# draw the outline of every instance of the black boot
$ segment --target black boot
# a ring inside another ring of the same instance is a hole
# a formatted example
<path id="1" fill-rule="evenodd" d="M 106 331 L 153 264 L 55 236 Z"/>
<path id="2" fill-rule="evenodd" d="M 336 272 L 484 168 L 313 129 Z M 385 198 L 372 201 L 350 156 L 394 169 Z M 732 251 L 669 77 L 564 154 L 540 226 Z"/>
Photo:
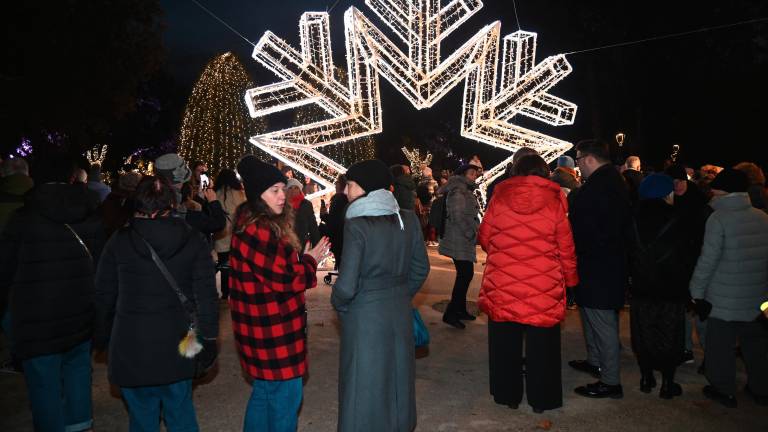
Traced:
<path id="1" fill-rule="evenodd" d="M 457 313 L 457 315 L 458 319 L 463 320 L 475 321 L 476 317 L 465 310 Z"/>
<path id="2" fill-rule="evenodd" d="M 641 392 L 646 393 L 650 393 L 654 387 L 655 388 L 657 384 L 652 370 L 650 371 L 643 371 L 641 376 L 640 387 Z"/>
<path id="3" fill-rule="evenodd" d="M 662 373 L 662 384 L 660 390 L 659 397 L 663 399 L 672 399 L 673 397 L 682 395 L 682 388 L 679 384 L 674 382 L 674 373 L 675 375 L 674 369 L 671 371 L 666 371 Z"/>

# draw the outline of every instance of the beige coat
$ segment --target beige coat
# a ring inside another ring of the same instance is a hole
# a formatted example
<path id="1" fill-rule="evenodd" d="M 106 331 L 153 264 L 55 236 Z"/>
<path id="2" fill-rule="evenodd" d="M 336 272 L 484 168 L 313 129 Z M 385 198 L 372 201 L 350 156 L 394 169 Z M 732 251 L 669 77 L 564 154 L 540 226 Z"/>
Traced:
<path id="1" fill-rule="evenodd" d="M 214 235 L 214 246 L 217 253 L 229 252 L 232 232 L 232 225 L 237 209 L 242 203 L 246 201 L 244 191 L 226 188 L 216 192 L 217 199 L 221 204 L 227 215 L 227 222 L 225 228 Z"/>

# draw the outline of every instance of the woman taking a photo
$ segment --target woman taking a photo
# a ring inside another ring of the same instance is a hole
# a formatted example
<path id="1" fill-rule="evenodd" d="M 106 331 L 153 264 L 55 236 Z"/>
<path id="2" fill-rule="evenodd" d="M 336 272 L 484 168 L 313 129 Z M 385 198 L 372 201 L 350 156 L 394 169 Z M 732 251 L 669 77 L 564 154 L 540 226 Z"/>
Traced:
<path id="1" fill-rule="evenodd" d="M 338 314 L 341 326 L 339 393 L 339 419 L 338 430 L 343 432 L 410 431 L 416 426 L 415 385 L 415 352 L 411 300 L 429 274 L 429 264 L 418 219 L 413 211 L 401 210 L 389 189 L 392 184 L 392 176 L 386 165 L 380 160 L 367 160 L 352 165 L 346 173 L 347 181 L 346 194 L 350 201 L 346 214 L 342 264 L 337 281 L 333 288 L 331 301 Z"/>
<path id="2" fill-rule="evenodd" d="M 235 218 L 230 255 L 230 306 L 236 345 L 243 370 L 252 381 L 252 393 L 246 409 L 244 431 L 295 432 L 297 425 L 298 410 L 301 404 L 303 389 L 302 379 L 307 370 L 306 351 L 306 312 L 304 291 L 316 286 L 316 272 L 318 264 L 328 253 L 329 243 L 324 236 L 315 247 L 302 249 L 292 228 L 293 212 L 286 202 L 284 189 L 287 180 L 276 167 L 264 163 L 249 155 L 241 160 L 236 168 L 243 181 L 247 201 L 239 207 Z"/>
<path id="3" fill-rule="evenodd" d="M 490 390 L 495 402 L 516 409 L 523 398 L 522 358 L 526 352 L 526 367 L 525 384 L 528 402 L 536 413 L 562 407 L 560 324 L 564 319 L 566 303 L 565 288 L 575 286 L 578 282 L 574 244 L 567 214 L 568 210 L 565 196 L 559 185 L 549 180 L 549 170 L 545 161 L 538 155 L 529 155 L 520 159 L 513 167 L 513 177 L 498 184 L 479 230 L 479 243 L 487 253 L 486 266 L 479 296 L 479 307 L 489 316 L 488 327 Z"/>
<path id="4" fill-rule="evenodd" d="M 190 318 L 177 293 L 152 256 L 156 254 L 184 296 L 194 300 L 197 318 L 196 323 L 197 336 L 203 341 L 198 361 L 207 369 L 214 363 L 217 353 L 216 339 L 218 334 L 218 306 L 214 275 L 214 266 L 207 243 L 200 233 L 190 228 L 182 219 L 169 216 L 176 204 L 175 193 L 169 184 L 161 177 L 145 176 L 137 186 L 134 199 L 136 212 L 129 225 L 118 230 L 106 244 L 99 262 L 96 278 L 96 303 L 97 315 L 94 340 L 97 349 L 103 349 L 109 342 L 108 365 L 110 382 L 119 386 L 129 411 L 131 431 L 158 431 L 161 412 L 168 430 L 198 430 L 192 398 L 192 379 L 195 372 L 195 359 L 181 354 L 179 344 L 190 329 Z"/>

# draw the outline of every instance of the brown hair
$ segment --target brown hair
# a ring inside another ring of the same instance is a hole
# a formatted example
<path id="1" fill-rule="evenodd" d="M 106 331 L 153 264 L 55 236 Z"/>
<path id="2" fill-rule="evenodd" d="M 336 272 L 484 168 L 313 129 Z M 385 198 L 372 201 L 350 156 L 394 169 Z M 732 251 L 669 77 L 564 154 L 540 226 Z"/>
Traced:
<path id="1" fill-rule="evenodd" d="M 527 176 L 532 175 L 544 178 L 549 179 L 550 175 L 549 167 L 544 159 L 540 156 L 536 154 L 530 154 L 519 159 L 513 166 L 513 176 Z"/>
<path id="2" fill-rule="evenodd" d="M 293 228 L 295 217 L 293 209 L 286 201 L 282 214 L 275 214 L 263 200 L 259 198 L 258 200 L 245 202 L 238 207 L 235 217 L 234 230 L 235 233 L 242 233 L 248 225 L 254 224 L 268 227 L 276 237 L 286 242 L 298 252 L 302 253 L 302 247 L 298 238 Z"/>
<path id="3" fill-rule="evenodd" d="M 751 185 L 756 185 L 765 186 L 766 179 L 764 174 L 761 168 L 757 165 L 753 163 L 749 162 L 742 162 L 737 164 L 734 168 L 745 173 L 748 177 Z"/>
<path id="4" fill-rule="evenodd" d="M 176 197 L 175 193 L 167 179 L 159 176 L 144 176 L 138 184 L 136 188 L 134 198 L 136 211 L 146 215 L 151 215 L 154 213 L 170 210 L 176 206 Z"/>

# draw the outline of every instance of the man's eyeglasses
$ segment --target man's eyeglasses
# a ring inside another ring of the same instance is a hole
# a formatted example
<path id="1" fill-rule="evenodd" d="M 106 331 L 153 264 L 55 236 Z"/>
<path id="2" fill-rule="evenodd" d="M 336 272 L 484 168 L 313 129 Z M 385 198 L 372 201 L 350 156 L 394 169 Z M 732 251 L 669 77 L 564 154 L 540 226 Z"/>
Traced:
<path id="1" fill-rule="evenodd" d="M 585 154 L 585 155 L 578 156 L 574 158 L 574 161 L 577 162 L 581 159 L 582 159 L 588 156 L 588 155 Z"/>

